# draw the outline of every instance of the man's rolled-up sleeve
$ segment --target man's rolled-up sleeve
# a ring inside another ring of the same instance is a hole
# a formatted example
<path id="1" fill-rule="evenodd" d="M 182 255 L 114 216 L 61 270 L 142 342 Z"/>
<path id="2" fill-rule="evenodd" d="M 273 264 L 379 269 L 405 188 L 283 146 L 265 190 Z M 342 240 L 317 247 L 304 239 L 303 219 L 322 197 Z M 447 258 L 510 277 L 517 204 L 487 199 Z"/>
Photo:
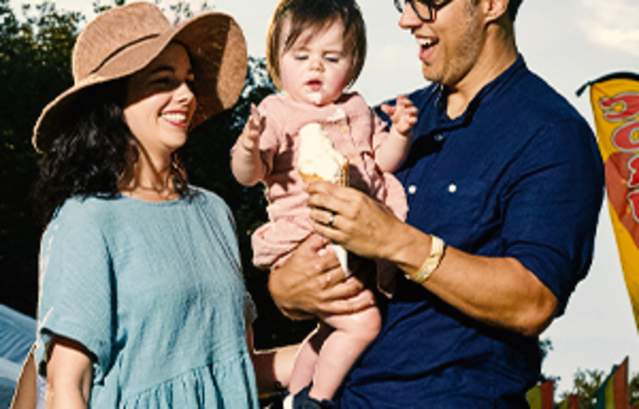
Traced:
<path id="1" fill-rule="evenodd" d="M 534 274 L 557 297 L 560 306 L 558 316 L 563 312 L 570 296 L 578 282 L 586 276 L 592 260 L 595 233 L 603 196 L 603 172 L 601 159 L 592 132 L 586 124 L 571 119 L 547 125 L 535 134 L 514 162 L 509 188 L 504 197 L 504 222 L 502 235 L 506 256 L 515 258 Z"/>

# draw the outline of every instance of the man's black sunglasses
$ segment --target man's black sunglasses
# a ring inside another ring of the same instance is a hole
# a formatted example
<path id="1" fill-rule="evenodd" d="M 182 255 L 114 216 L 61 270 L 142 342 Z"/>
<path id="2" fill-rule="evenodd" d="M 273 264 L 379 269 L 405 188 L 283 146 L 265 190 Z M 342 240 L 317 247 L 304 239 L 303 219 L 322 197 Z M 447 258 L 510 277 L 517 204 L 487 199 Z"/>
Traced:
<path id="1" fill-rule="evenodd" d="M 452 1 L 453 0 L 394 0 L 394 5 L 401 14 L 404 10 L 407 4 L 411 6 L 417 16 L 424 22 L 431 22 L 435 21 L 437 11 Z"/>

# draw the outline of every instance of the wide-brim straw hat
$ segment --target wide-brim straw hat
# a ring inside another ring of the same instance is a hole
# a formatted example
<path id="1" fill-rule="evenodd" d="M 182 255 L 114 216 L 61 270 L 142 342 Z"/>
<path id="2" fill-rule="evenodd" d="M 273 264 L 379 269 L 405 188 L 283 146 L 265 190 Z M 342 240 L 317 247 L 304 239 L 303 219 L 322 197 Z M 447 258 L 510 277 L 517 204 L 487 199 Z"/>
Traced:
<path id="1" fill-rule="evenodd" d="M 208 118 L 234 105 L 243 87 L 247 68 L 247 55 L 245 39 L 239 26 L 231 16 L 218 12 L 205 12 L 176 26 L 172 25 L 156 5 L 145 2 L 137 2 L 113 8 L 98 15 L 86 26 L 77 39 L 72 54 L 72 66 L 74 85 L 60 94 L 43 109 L 35 125 L 32 142 L 37 151 L 47 152 L 61 127 L 73 119 L 74 107 L 81 103 L 92 103 L 84 97 L 92 87 L 129 76 L 143 69 L 150 63 L 173 41 L 185 46 L 189 54 L 195 78 L 193 91 L 197 99 L 197 108 L 192 120 L 192 128 L 198 125 Z"/>

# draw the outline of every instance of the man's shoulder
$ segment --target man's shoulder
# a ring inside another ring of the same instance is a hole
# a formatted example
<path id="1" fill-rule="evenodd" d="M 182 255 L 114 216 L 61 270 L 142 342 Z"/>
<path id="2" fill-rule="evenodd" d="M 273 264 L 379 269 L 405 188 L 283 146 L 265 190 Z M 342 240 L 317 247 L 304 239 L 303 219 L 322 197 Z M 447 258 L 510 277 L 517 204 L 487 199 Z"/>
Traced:
<path id="1" fill-rule="evenodd" d="M 562 160 L 583 160 L 593 164 L 600 159 L 597 153 L 596 142 L 592 129 L 586 120 L 564 96 L 537 74 L 528 71 L 523 75 L 519 76 L 503 90 L 501 96 L 490 103 L 490 108 L 484 111 L 480 119 L 485 127 L 493 130 L 502 129 L 494 132 L 504 146 L 509 146 L 518 152 L 518 157 L 521 163 L 537 163 L 538 161 L 555 162 Z"/>
<path id="2" fill-rule="evenodd" d="M 503 102 L 509 104 L 512 108 L 516 107 L 523 114 L 527 116 L 529 121 L 536 120 L 545 123 L 549 122 L 553 123 L 567 121 L 586 122 L 582 116 L 570 102 L 545 80 L 534 72 L 529 71 L 521 79 L 514 84 L 512 97 Z"/>

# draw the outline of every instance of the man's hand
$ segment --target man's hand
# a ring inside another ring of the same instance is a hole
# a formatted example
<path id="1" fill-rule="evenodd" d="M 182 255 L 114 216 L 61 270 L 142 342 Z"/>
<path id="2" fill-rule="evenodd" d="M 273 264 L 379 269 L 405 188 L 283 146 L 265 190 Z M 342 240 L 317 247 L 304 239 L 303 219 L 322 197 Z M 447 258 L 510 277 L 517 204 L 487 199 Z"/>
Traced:
<path id="1" fill-rule="evenodd" d="M 364 287 L 361 281 L 355 277 L 345 277 L 333 252 L 326 249 L 327 240 L 317 235 L 312 235 L 303 242 L 281 266 L 271 271 L 269 278 L 269 290 L 275 303 L 283 314 L 292 319 L 305 319 L 316 316 L 353 313 L 374 305 L 374 300 L 369 292 L 362 292 Z"/>
<path id="2" fill-rule="evenodd" d="M 391 213 L 388 209 L 378 202 L 355 189 L 337 186 L 326 182 L 315 182 L 308 186 L 307 190 L 309 194 L 308 204 L 311 209 L 310 217 L 314 230 L 319 234 L 343 246 L 350 251 L 362 257 L 374 259 L 388 259 L 394 243 L 404 224 Z"/>

